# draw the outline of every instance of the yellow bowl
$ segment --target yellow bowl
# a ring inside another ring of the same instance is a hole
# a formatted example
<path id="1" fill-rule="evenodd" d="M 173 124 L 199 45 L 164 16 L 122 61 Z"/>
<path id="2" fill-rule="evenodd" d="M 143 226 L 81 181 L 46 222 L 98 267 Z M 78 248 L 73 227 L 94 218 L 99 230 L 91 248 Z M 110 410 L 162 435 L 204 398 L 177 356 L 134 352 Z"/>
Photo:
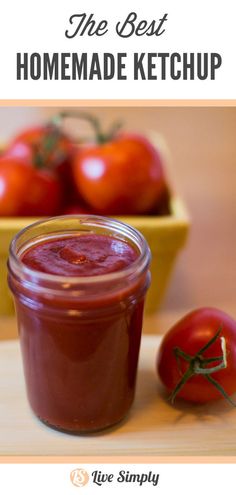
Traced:
<path id="1" fill-rule="evenodd" d="M 146 312 L 151 313 L 157 310 L 164 295 L 175 260 L 178 252 L 183 246 L 186 240 L 189 227 L 189 219 L 182 201 L 178 197 L 171 198 L 171 214 L 167 216 L 149 216 L 125 217 L 119 218 L 123 221 L 138 229 L 145 237 L 150 247 L 152 254 L 151 270 L 152 278 L 151 286 L 148 292 L 146 307 Z M 7 283 L 7 262 L 9 245 L 12 239 L 17 232 L 37 219 L 30 218 L 2 218 L 0 221 L 0 315 L 6 315 L 14 313 L 13 303 Z"/>

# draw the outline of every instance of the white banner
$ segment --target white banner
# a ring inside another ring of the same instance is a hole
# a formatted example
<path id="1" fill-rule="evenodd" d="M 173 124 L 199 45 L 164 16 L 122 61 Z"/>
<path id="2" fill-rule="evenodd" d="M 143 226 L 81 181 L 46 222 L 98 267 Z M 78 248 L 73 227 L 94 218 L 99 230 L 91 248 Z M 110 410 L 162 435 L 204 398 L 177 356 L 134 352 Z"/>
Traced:
<path id="1" fill-rule="evenodd" d="M 0 466 L 0 491 L 5 495 L 14 495 L 20 493 L 27 495 L 42 495 L 42 493 L 62 495 L 72 495 L 77 493 L 87 495 L 101 493 L 121 493 L 121 490 L 127 490 L 130 495 L 139 493 L 150 494 L 158 493 L 162 495 L 169 495 L 173 492 L 177 495 L 192 495 L 207 494 L 222 495 L 226 489 L 235 486 L 235 464 L 215 466 L 210 464 L 126 464 L 119 465 L 113 464 L 30 464 L 7 464 Z"/>
<path id="2" fill-rule="evenodd" d="M 180 0 L 155 1 L 127 0 L 123 2 L 93 1 L 95 0 L 59 2 L 55 0 L 36 2 L 29 0 L 14 1 L 8 0 L 2 7 L 0 19 L 0 54 L 1 88 L 0 99 L 178 99 L 236 99 L 235 23 L 235 0 L 228 0 L 215 2 Z"/>

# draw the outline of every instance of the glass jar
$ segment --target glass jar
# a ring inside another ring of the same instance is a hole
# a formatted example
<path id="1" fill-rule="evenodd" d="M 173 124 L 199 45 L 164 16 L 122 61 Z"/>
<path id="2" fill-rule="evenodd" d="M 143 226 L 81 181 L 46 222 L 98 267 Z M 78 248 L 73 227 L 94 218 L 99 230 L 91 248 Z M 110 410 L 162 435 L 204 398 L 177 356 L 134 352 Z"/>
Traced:
<path id="1" fill-rule="evenodd" d="M 136 376 L 142 325 L 144 298 L 150 282 L 149 266 L 150 262 L 150 250 L 143 236 L 136 230 L 122 222 L 97 216 L 72 216 L 57 217 L 35 223 L 19 232 L 11 243 L 8 263 L 9 273 L 9 284 L 14 296 L 27 392 L 30 405 L 35 414 L 45 423 L 58 429 L 73 432 L 86 432 L 99 430 L 115 424 L 125 417 L 134 399 Z M 37 243 L 52 239 L 58 239 L 89 233 L 108 235 L 126 241 L 138 251 L 137 259 L 121 271 L 94 276 L 59 276 L 34 270 L 22 262 L 22 254 Z"/>

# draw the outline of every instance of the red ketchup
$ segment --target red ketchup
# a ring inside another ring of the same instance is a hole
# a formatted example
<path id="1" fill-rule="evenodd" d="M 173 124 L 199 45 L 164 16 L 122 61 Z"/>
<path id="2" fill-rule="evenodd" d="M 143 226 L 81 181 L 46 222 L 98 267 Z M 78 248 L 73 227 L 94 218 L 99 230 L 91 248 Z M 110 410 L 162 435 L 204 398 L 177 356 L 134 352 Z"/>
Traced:
<path id="1" fill-rule="evenodd" d="M 43 422 L 60 430 L 74 432 L 91 432 L 113 425 L 126 416 L 134 399 L 137 366 L 141 335 L 144 298 L 150 282 L 149 270 L 150 252 L 146 242 L 139 232 L 120 222 L 106 218 L 90 216 L 66 216 L 38 222 L 20 232 L 11 243 L 9 259 L 9 285 L 14 295 L 28 398 L 33 411 Z"/>

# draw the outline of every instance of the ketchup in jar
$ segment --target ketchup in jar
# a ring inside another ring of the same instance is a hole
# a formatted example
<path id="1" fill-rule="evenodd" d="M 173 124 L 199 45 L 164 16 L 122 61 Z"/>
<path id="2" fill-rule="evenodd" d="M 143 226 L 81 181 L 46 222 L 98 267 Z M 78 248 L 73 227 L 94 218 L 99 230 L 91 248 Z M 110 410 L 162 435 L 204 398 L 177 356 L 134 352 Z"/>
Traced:
<path id="1" fill-rule="evenodd" d="M 35 223 L 18 233 L 11 243 L 8 265 L 9 269 L 9 284 L 14 296 L 28 399 L 34 413 L 45 423 L 62 431 L 77 432 L 91 432 L 111 426 L 120 421 L 128 413 L 134 398 L 137 367 L 142 327 L 143 307 L 146 292 L 150 283 L 149 265 L 150 261 L 150 252 L 146 241 L 138 231 L 121 222 L 107 218 L 83 215 L 79 216 L 74 215 L 53 218 Z"/>

